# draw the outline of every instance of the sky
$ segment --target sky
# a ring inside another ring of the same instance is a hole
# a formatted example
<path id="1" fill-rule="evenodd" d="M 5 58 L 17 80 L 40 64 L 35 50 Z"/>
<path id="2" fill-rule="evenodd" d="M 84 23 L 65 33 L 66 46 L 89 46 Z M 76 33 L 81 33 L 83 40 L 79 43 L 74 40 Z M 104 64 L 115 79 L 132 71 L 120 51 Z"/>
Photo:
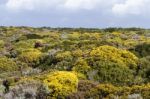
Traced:
<path id="1" fill-rule="evenodd" d="M 29 26 L 40 27 L 44 26 L 51 27 L 77 27 L 96 28 L 119 27 L 133 27 L 150 28 L 150 0 L 0 0 L 0 26 Z"/>

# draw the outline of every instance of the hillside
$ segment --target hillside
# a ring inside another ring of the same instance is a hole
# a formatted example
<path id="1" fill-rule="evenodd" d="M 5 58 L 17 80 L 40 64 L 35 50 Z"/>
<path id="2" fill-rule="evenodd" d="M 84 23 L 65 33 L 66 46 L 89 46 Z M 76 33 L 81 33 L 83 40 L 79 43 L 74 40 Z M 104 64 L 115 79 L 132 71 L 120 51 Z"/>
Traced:
<path id="1" fill-rule="evenodd" d="M 55 28 L 43 27 L 39 28 L 27 27 L 0 27 L 0 99 L 68 99 L 135 99 L 136 97 L 146 99 L 150 99 L 150 29 L 132 28 L 109 28 L 105 29 L 81 28 Z M 8 82 L 7 86 L 3 86 L 4 81 Z M 8 86 L 9 88 L 5 87 Z"/>

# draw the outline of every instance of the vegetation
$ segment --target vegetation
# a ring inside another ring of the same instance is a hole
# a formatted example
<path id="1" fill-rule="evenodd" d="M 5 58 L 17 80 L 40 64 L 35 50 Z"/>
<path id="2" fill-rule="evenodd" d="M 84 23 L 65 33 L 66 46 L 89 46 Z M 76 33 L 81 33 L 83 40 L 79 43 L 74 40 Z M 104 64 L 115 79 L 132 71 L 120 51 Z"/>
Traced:
<path id="1" fill-rule="evenodd" d="M 47 77 L 44 81 L 44 83 L 46 86 L 52 98 L 53 97 L 59 97 L 57 96 L 62 97 L 63 97 L 70 94 L 71 93 L 75 92 L 77 91 L 78 79 L 76 75 L 76 74 L 70 72 L 62 71 L 58 71 L 60 72 L 55 72 L 47 76 Z"/>
<path id="2" fill-rule="evenodd" d="M 17 70 L 18 66 L 17 68 L 17 65 L 13 60 L 6 57 L 0 57 L 0 71 L 1 73 L 5 72 L 3 73 L 8 72 L 9 72 Z"/>
<path id="3" fill-rule="evenodd" d="M 114 28 L 98 29 L 76 28 L 55 28 L 43 27 L 39 28 L 25 27 L 0 27 L 0 98 L 5 99 L 133 99 L 137 98 L 150 99 L 150 29 L 132 28 Z M 9 91 L 5 92 L 5 88 L 9 86 Z M 5 86 L 4 81 L 10 82 Z"/>

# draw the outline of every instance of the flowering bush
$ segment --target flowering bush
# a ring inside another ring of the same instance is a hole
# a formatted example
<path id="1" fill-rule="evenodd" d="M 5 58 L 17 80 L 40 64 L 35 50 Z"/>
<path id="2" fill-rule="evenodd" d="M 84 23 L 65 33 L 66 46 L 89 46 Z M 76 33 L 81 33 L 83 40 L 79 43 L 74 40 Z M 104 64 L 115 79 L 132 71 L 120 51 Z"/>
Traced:
<path id="1" fill-rule="evenodd" d="M 47 88 L 49 91 L 51 97 L 56 97 L 61 96 L 61 97 L 65 96 L 69 94 L 77 91 L 78 79 L 76 75 L 77 74 L 71 73 L 73 72 L 62 71 L 58 71 L 56 72 L 55 72 L 51 74 L 47 75 L 47 77 L 44 81 L 44 83 L 47 87 Z"/>

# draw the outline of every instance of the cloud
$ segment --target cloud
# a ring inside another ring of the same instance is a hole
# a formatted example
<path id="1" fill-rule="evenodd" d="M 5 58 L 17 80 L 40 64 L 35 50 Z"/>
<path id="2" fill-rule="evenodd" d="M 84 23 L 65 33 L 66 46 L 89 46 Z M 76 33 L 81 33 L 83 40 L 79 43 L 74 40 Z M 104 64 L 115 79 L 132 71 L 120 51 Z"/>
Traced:
<path id="1" fill-rule="evenodd" d="M 113 14 L 120 15 L 125 15 L 130 14 L 137 15 L 149 12 L 150 6 L 149 8 L 150 2 L 150 0 L 112 0 L 108 1 L 104 0 L 8 0 L 5 5 L 8 10 L 20 11 L 24 10 L 39 11 L 47 9 L 50 10 L 54 9 L 67 10 L 94 10 L 98 9 L 99 11 L 100 12 L 109 10 L 112 11 Z"/>
<path id="2" fill-rule="evenodd" d="M 111 6 L 117 2 L 120 2 L 120 0 L 110 0 L 109 2 L 105 0 L 8 0 L 5 5 L 6 5 L 7 9 L 12 10 L 18 11 L 25 10 L 32 10 L 30 11 L 34 10 L 49 9 L 56 9 L 73 10 L 90 10 L 99 9 L 101 12 L 102 8 L 104 8 L 111 9 Z M 102 9 L 104 10 L 106 9 Z"/>
<path id="3" fill-rule="evenodd" d="M 125 0 L 124 3 L 118 3 L 114 4 L 114 6 L 112 8 L 113 13 L 117 14 L 118 15 L 128 15 L 126 14 L 136 15 L 145 14 L 147 10 L 148 13 L 150 9 L 149 4 L 150 6 L 150 0 Z"/>
<path id="4" fill-rule="evenodd" d="M 52 7 L 59 4 L 61 1 L 62 0 L 8 0 L 7 4 L 6 2 L 6 7 L 10 10 L 30 10 L 43 9 L 48 7 Z"/>
<path id="5" fill-rule="evenodd" d="M 6 2 L 6 7 L 10 10 L 31 10 L 42 9 L 49 8 L 47 9 L 54 8 L 63 8 L 73 10 L 77 10 L 84 9 L 89 10 L 94 8 L 98 6 L 97 5 L 101 3 L 101 1 L 104 1 L 102 0 L 8 0 L 7 4 Z"/>
<path id="6" fill-rule="evenodd" d="M 65 1 L 64 7 L 65 7 L 69 9 L 85 9 L 90 10 L 96 8 L 98 4 L 99 4 L 103 1 L 101 0 L 66 0 L 66 3 Z"/>
<path id="7" fill-rule="evenodd" d="M 31 1 L 29 0 L 10 0 L 6 3 L 6 7 L 9 9 L 15 10 L 19 9 L 22 10 L 24 8 L 25 9 L 32 10 L 33 8 L 32 0 Z"/>
<path id="8" fill-rule="evenodd" d="M 0 9 L 1 13 L 4 13 L 0 16 L 1 22 L 0 20 L 0 25 L 19 25 L 44 26 L 42 25 L 49 26 L 73 26 L 84 27 L 82 26 L 89 27 L 96 27 L 121 26 L 145 26 L 149 27 L 148 22 L 150 21 L 149 16 L 150 18 L 150 0 L 0 0 Z"/>

